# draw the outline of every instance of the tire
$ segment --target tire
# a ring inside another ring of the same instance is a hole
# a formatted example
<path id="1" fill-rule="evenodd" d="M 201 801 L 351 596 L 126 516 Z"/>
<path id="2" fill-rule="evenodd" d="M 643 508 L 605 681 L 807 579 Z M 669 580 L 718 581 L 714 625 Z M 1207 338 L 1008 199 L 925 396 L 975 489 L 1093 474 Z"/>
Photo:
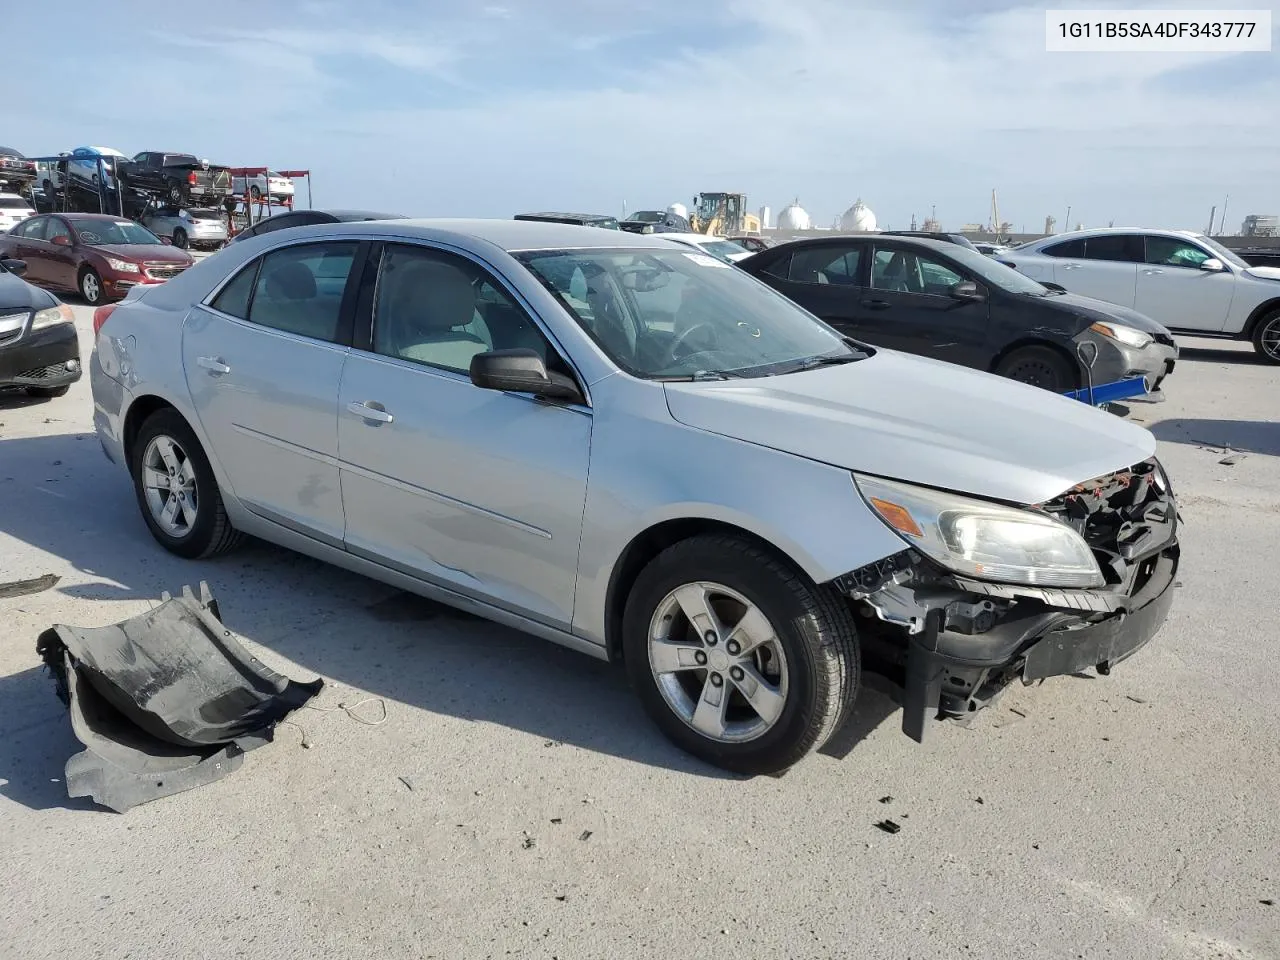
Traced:
<path id="1" fill-rule="evenodd" d="M 181 187 L 177 184 L 170 186 L 168 193 L 168 197 L 171 203 L 175 205 L 181 205 L 183 201 L 183 192 Z"/>
<path id="2" fill-rule="evenodd" d="M 1029 346 L 1015 350 L 1002 359 L 993 371 L 997 374 L 1024 383 L 1060 393 L 1077 388 L 1079 380 L 1078 372 L 1067 358 L 1053 348 L 1041 346 Z"/>
<path id="3" fill-rule="evenodd" d="M 677 543 L 658 555 L 640 574 L 626 602 L 623 626 L 623 654 L 628 675 L 650 717 L 674 744 L 708 763 L 741 774 L 772 774 L 784 771 L 827 740 L 852 708 L 859 681 L 860 659 L 853 616 L 841 597 L 832 588 L 817 586 L 791 564 L 747 540 L 731 535 L 702 535 Z M 719 621 L 715 644 L 699 639 L 675 594 L 704 590 Z M 743 600 L 763 617 L 770 640 L 740 661 L 735 659 L 734 637 L 752 636 L 729 626 L 742 617 Z M 762 679 L 769 681 L 761 701 L 771 707 L 762 713 L 753 708 L 743 693 Z M 706 714 L 701 723 L 719 734 L 695 729 L 698 711 L 714 698 L 728 706 Z M 654 657 L 675 657 L 682 665 L 663 672 L 653 667 Z M 668 630 L 677 643 L 655 639 Z M 754 672 L 744 675 L 739 663 Z"/>
<path id="4" fill-rule="evenodd" d="M 253 201 L 256 202 L 261 199 L 261 192 L 259 187 L 255 185 L 251 185 L 250 190 L 250 194 Z"/>
<path id="5" fill-rule="evenodd" d="M 189 245 L 189 241 L 186 233 L 182 228 L 178 228 L 173 231 L 172 240 L 173 245 L 179 249 L 187 249 Z"/>
<path id="6" fill-rule="evenodd" d="M 30 387 L 26 388 L 26 392 L 30 397 L 50 399 L 61 397 L 67 394 L 71 385 L 63 385 L 56 387 Z"/>
<path id="7" fill-rule="evenodd" d="M 231 525 L 211 466 L 196 436 L 182 416 L 169 407 L 155 412 L 144 422 L 129 452 L 130 469 L 140 510 L 154 538 L 169 552 L 188 559 L 210 557 L 230 550 L 241 542 L 243 536 Z M 147 467 L 163 466 L 171 459 L 162 455 L 166 445 L 178 470 L 167 472 L 175 487 L 167 489 L 147 487 Z M 179 492 L 184 499 L 181 509 L 174 509 L 172 525 L 166 525 L 158 515 Z"/>
<path id="8" fill-rule="evenodd" d="M 101 278 L 97 271 L 89 266 L 81 272 L 79 284 L 80 293 L 84 300 L 91 306 L 98 306 L 104 302 L 105 295 Z"/>
<path id="9" fill-rule="evenodd" d="M 1280 364 L 1280 310 L 1275 310 L 1259 319 L 1254 329 L 1252 340 L 1256 352 L 1263 361 L 1270 364 Z"/>

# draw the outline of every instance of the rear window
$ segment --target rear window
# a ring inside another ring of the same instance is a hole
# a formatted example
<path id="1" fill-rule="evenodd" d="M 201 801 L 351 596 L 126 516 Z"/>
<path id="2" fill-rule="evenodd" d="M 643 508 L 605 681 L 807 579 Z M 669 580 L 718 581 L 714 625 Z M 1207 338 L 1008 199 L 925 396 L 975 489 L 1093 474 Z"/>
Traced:
<path id="1" fill-rule="evenodd" d="M 182 154 L 166 154 L 163 159 L 163 165 L 198 165 L 199 161 L 194 155 Z"/>
<path id="2" fill-rule="evenodd" d="M 1145 254 L 1143 237 L 1136 235 L 1118 235 L 1109 234 L 1085 238 L 1085 255 L 1087 259 L 1137 263 L 1145 261 Z"/>
<path id="3" fill-rule="evenodd" d="M 0 209 L 30 209 L 30 204 L 25 200 L 19 197 L 0 197 Z"/>

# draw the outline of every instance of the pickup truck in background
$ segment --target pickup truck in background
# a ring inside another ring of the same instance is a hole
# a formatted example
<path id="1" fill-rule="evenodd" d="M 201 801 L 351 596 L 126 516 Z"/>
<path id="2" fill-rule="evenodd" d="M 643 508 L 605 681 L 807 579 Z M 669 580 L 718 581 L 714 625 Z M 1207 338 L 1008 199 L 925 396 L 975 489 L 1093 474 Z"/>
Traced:
<path id="1" fill-rule="evenodd" d="M 144 151 L 135 155 L 127 171 L 126 182 L 134 189 L 161 196 L 174 205 L 217 206 L 233 191 L 230 167 L 214 165 L 191 154 L 156 151 Z"/>

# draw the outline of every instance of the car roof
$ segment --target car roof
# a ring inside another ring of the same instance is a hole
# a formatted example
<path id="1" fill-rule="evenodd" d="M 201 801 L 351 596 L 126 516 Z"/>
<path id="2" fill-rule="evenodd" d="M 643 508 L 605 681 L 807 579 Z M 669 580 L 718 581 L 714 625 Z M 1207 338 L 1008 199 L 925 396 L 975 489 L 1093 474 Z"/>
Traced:
<path id="1" fill-rule="evenodd" d="M 896 243 L 909 246 L 916 246 L 944 253 L 951 253 L 959 245 L 951 242 L 938 240 L 927 237 L 905 235 L 894 233 L 880 232 L 878 233 L 840 234 L 818 237 L 809 237 L 777 244 L 769 248 L 768 253 L 804 246 L 818 247 L 853 241 L 864 243 L 872 243 L 878 238 L 887 238 Z"/>
<path id="2" fill-rule="evenodd" d="M 327 211 L 317 211 L 331 214 L 341 222 L 364 220 L 395 220 L 408 219 L 405 215 L 363 210 L 329 210 Z M 300 211 L 296 210 L 292 213 L 306 213 L 312 211 L 304 210 Z"/>
<path id="3" fill-rule="evenodd" d="M 1168 236 L 1191 237 L 1203 236 L 1203 232 L 1194 230 L 1141 227 L 1108 227 L 1094 228 L 1065 232 L 1051 235 L 1032 242 L 1037 243 L 1055 242 L 1060 240 L 1086 237 L 1119 234 L 1128 235 L 1135 234 L 1150 234 L 1160 236 Z"/>
<path id="4" fill-rule="evenodd" d="M 670 250 L 670 246 L 662 242 L 663 234 L 634 234 L 619 230 L 536 220 L 441 218 L 404 218 L 395 220 L 307 225 L 291 229 L 313 236 L 322 236 L 335 233 L 347 235 L 388 235 L 428 240 L 455 239 L 486 242 L 509 252 L 533 250 L 575 249 L 631 249 Z"/>
<path id="5" fill-rule="evenodd" d="M 16 157 L 22 159 L 26 159 L 22 153 L 11 147 L 5 146 L 0 146 L 0 155 Z"/>
<path id="6" fill-rule="evenodd" d="M 17 199 L 26 201 L 29 199 L 15 192 L 4 191 L 0 191 L 0 198 L 7 199 Z"/>
<path id="7" fill-rule="evenodd" d="M 73 212 L 55 212 L 51 215 L 59 216 L 71 221 L 92 221 L 115 222 L 134 222 L 130 218 L 116 215 Z"/>
<path id="8" fill-rule="evenodd" d="M 581 220 L 610 220 L 618 218 L 611 215 L 603 214 L 587 214 L 564 212 L 539 212 L 535 213 L 523 213 L 515 216 L 520 217 L 559 218 Z"/>

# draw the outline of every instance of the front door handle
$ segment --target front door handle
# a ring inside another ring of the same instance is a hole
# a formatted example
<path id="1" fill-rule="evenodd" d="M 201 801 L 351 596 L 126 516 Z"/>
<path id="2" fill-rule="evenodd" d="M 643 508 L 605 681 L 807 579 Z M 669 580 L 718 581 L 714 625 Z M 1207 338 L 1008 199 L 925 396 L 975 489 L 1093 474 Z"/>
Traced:
<path id="1" fill-rule="evenodd" d="M 374 402 L 353 402 L 347 405 L 347 411 L 370 422 L 389 423 L 393 422 L 393 415 L 386 411 L 381 405 Z"/>
<path id="2" fill-rule="evenodd" d="M 1071 270 L 1078 269 L 1083 265 L 1075 263 L 1070 263 L 1062 265 L 1064 270 Z"/>
<path id="3" fill-rule="evenodd" d="M 1144 269 L 1143 272 L 1144 275 L 1159 275 L 1164 273 L 1165 271 L 1161 269 L 1149 268 L 1151 269 Z"/>
<path id="4" fill-rule="evenodd" d="M 886 309 L 892 305 L 887 301 L 879 299 L 865 299 L 860 302 L 862 306 L 872 309 Z"/>
<path id="5" fill-rule="evenodd" d="M 216 357 L 201 356 L 197 360 L 198 365 L 216 375 L 227 374 L 231 372 L 231 368 Z"/>

